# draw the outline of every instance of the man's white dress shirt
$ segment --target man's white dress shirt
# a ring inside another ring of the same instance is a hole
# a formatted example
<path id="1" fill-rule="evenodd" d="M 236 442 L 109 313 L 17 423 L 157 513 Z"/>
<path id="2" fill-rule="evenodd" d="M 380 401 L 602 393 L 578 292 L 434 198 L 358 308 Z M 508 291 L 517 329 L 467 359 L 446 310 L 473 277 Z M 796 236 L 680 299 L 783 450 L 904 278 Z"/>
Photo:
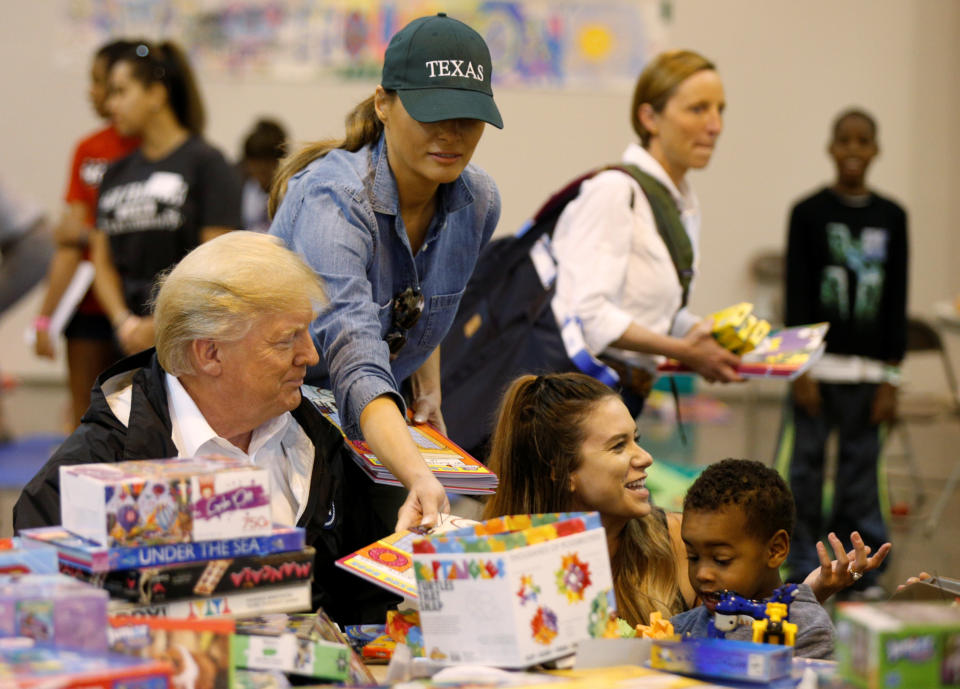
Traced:
<path id="1" fill-rule="evenodd" d="M 180 457 L 188 457 L 216 454 L 247 462 L 267 470 L 270 476 L 272 517 L 275 523 L 295 525 L 302 515 L 307 503 L 315 454 L 313 443 L 289 411 L 254 428 L 247 453 L 216 434 L 210 426 L 191 397 L 177 378 L 167 373 L 165 377 L 169 412 L 172 425 L 172 438 Z"/>

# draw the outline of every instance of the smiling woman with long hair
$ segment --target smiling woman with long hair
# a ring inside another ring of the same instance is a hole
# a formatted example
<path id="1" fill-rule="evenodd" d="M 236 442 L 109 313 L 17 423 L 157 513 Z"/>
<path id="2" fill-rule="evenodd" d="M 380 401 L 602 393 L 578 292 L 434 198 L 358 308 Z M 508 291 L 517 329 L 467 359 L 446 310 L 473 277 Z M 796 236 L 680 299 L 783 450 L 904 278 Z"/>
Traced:
<path id="1" fill-rule="evenodd" d="M 484 520 L 507 515 L 572 511 L 598 511 L 605 531 L 619 615 L 631 625 L 648 624 L 653 611 L 668 617 L 696 604 L 696 595 L 689 578 L 686 548 L 681 538 L 682 514 L 665 512 L 653 504 L 646 484 L 654 459 L 638 443 L 636 423 L 618 394 L 598 381 L 581 373 L 556 373 L 538 376 L 522 376 L 511 383 L 502 402 L 492 440 L 489 466 L 500 478 L 498 489 L 485 505 Z M 830 562 L 825 549 L 819 553 L 821 563 L 805 579 L 821 602 L 837 591 L 855 582 L 859 575 L 880 567 L 891 545 L 886 543 L 872 555 L 858 534 L 850 534 L 854 549 L 847 553 L 834 533 L 828 538 L 837 558 Z"/>
<path id="2" fill-rule="evenodd" d="M 444 13 L 414 20 L 393 37 L 385 53 L 381 83 L 372 95 L 348 113 L 345 138 L 314 143 L 285 161 L 276 177 L 269 206 L 275 215 L 271 230 L 309 263 L 325 281 L 332 306 L 315 320 L 311 330 L 322 360 L 307 380 L 333 389 L 347 435 L 363 439 L 410 492 L 404 504 L 398 492 L 380 497 L 380 513 L 391 522 L 399 514 L 398 528 L 433 519 L 448 504 L 443 488 L 425 465 L 405 426 L 405 395 L 416 419 L 444 428 L 440 408 L 439 345 L 450 326 L 481 248 L 491 238 L 500 214 L 500 196 L 489 175 L 469 163 L 487 122 L 501 128 L 502 120 L 492 97 L 490 52 L 480 34 Z"/>

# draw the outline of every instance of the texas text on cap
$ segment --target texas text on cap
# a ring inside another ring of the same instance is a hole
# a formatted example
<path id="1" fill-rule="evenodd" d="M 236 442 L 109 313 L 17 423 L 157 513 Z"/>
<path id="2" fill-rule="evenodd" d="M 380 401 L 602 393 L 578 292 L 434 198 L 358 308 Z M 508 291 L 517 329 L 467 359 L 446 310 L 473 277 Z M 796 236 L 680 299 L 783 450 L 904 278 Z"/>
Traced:
<path id="1" fill-rule="evenodd" d="M 491 84 L 492 68 L 489 50 L 480 34 L 464 23 L 441 14 L 415 19 L 394 35 L 385 53 L 381 84 L 384 89 L 397 91 L 405 109 L 418 122 L 431 122 L 458 118 L 479 119 L 502 129 L 502 118 L 493 99 Z"/>

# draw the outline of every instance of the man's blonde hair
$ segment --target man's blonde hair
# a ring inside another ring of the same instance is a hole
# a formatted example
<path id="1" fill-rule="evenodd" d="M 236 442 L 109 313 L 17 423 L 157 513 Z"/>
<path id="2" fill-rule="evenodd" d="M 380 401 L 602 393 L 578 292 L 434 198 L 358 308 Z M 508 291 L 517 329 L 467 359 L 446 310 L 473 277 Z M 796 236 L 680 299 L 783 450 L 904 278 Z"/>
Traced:
<path id="1" fill-rule="evenodd" d="M 244 337 L 257 317 L 264 314 L 287 312 L 308 303 L 316 314 L 327 304 L 322 281 L 300 256 L 285 247 L 282 240 L 274 236 L 246 231 L 231 231 L 199 246 L 156 282 L 154 302 L 154 321 L 156 346 L 159 362 L 166 371 L 175 376 L 195 373 L 189 354 L 191 342 L 198 339 L 236 341 Z"/>

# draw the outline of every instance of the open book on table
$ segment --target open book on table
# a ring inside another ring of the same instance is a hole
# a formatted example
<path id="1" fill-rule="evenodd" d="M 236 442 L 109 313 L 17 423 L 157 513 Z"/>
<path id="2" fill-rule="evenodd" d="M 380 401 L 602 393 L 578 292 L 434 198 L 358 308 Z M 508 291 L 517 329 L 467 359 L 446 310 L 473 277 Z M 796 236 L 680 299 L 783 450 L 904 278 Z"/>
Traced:
<path id="1" fill-rule="evenodd" d="M 825 337 L 830 325 L 825 322 L 779 329 L 772 332 L 758 344 L 756 348 L 741 357 L 741 363 L 736 370 L 742 377 L 774 377 L 792 380 L 808 370 L 822 355 L 825 349 Z M 678 361 L 669 359 L 657 368 L 662 373 L 688 371 L 690 370 Z"/>
<path id="2" fill-rule="evenodd" d="M 455 443 L 428 424 L 411 424 L 407 425 L 412 438 L 428 466 L 443 486 L 450 492 L 462 494 L 493 494 L 498 484 L 497 476 Z M 354 459 L 375 483 L 390 485 L 401 485 L 370 449 L 364 441 L 351 439 L 344 436 L 348 445 L 353 451 Z M 319 409 L 324 416 L 342 432 L 342 427 L 332 391 L 305 386 L 302 391 Z"/>
<path id="3" fill-rule="evenodd" d="M 442 533 L 477 524 L 475 520 L 444 514 L 436 527 L 429 529 L 418 527 L 391 534 L 336 561 L 336 565 L 394 593 L 410 598 L 417 598 L 418 593 L 413 567 L 413 541 L 429 533 Z"/>

